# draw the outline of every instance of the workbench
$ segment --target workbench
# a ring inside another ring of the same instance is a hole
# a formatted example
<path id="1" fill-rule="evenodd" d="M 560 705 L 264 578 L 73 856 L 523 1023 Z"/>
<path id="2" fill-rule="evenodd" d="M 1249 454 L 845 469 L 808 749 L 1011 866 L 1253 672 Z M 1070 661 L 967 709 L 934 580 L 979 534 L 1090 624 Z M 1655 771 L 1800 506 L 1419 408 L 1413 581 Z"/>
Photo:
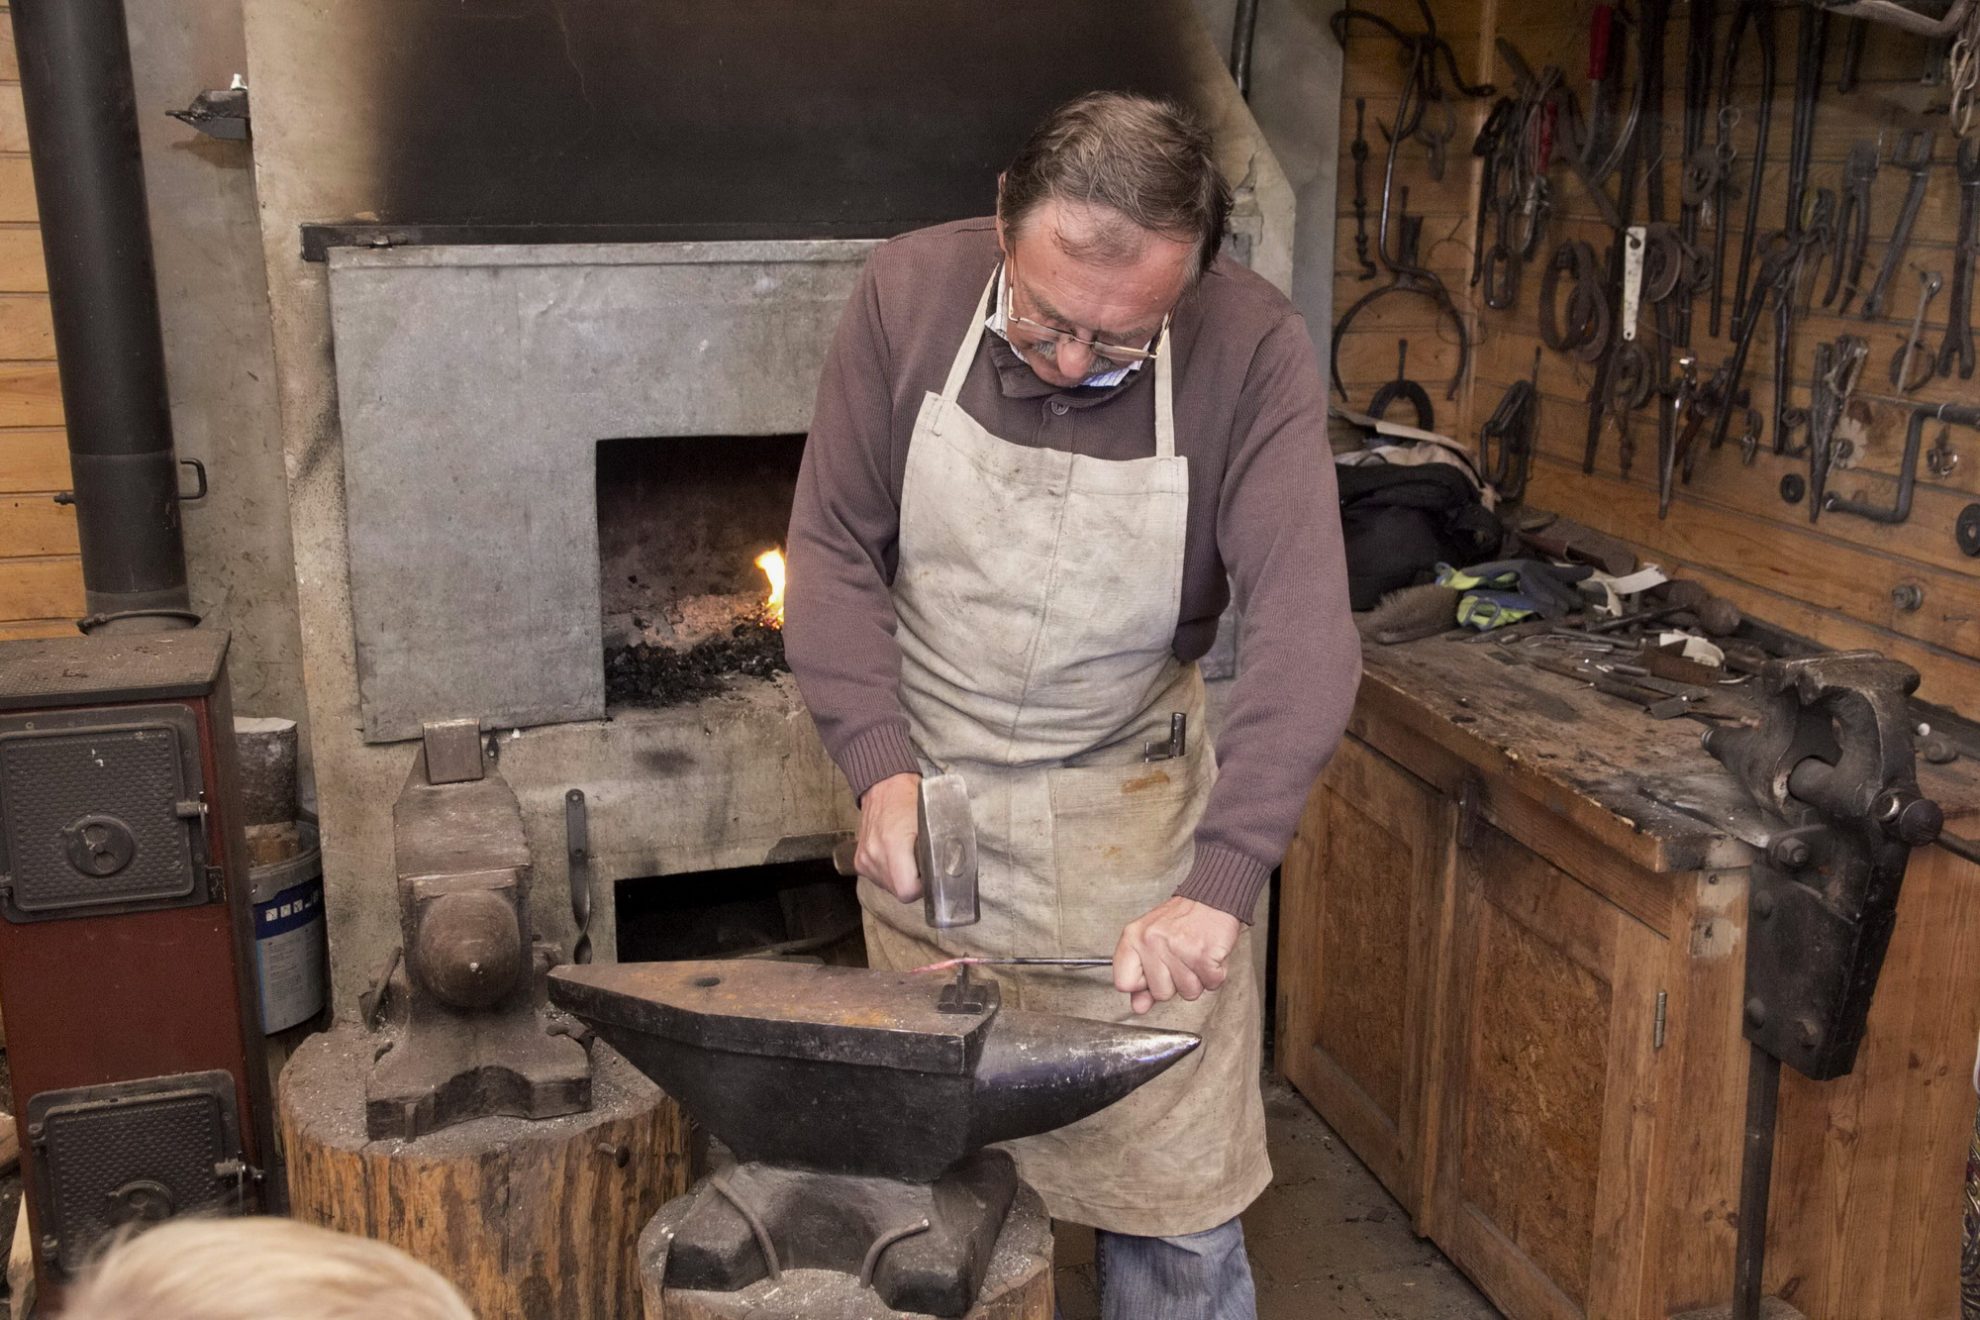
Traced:
<path id="1" fill-rule="evenodd" d="M 1276 1014 L 1277 1065 L 1446 1253 L 1513 1320 L 1651 1320 L 1730 1299 L 1748 1056 L 1741 1020 L 1751 810 L 1733 777 L 1704 751 L 1694 719 L 1660 720 L 1569 678 L 1516 662 L 1514 648 L 1445 637 L 1365 649 L 1365 673 L 1347 738 L 1312 794 L 1283 867 Z M 1851 1076 L 1821 1085 L 1784 1071 L 1765 1284 L 1813 1320 L 1951 1320 L 1956 1317 L 1964 1164 L 1976 1106 L 1971 1076 L 1980 1009 L 1980 868 L 1938 845 L 1914 851 L 1862 1051 Z M 1980 765 L 1920 766 L 1921 787 L 1945 807 L 1948 833 L 1980 834 Z"/>

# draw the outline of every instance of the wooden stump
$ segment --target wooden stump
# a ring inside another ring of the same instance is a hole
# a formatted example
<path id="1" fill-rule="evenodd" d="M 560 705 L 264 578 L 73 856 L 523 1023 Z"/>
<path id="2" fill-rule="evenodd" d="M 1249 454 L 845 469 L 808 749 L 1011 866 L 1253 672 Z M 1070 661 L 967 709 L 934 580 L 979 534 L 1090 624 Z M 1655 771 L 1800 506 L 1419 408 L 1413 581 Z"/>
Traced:
<path id="1" fill-rule="evenodd" d="M 762 1280 L 746 1289 L 726 1293 L 663 1288 L 666 1256 L 676 1222 L 689 1205 L 686 1198 L 663 1207 L 640 1237 L 639 1270 L 645 1301 L 644 1320 L 924 1320 L 928 1317 L 887 1309 L 875 1294 L 847 1275 L 823 1270 L 785 1270 L 781 1281 Z M 998 1238 L 982 1288 L 964 1320 L 1053 1320 L 1053 1240 L 1049 1218 L 1037 1193 L 1022 1183 Z"/>
<path id="2" fill-rule="evenodd" d="M 689 1176 L 687 1119 L 677 1105 L 602 1042 L 593 1043 L 593 1110 L 538 1122 L 497 1116 L 446 1128 L 411 1142 L 368 1140 L 364 1129 L 364 1084 L 372 1059 L 372 1037 L 346 1024 L 312 1038 L 297 1049 L 280 1076 L 278 1113 L 292 1212 L 300 1220 L 393 1243 L 459 1286 L 480 1320 L 621 1320 L 638 1315 L 642 1300 L 635 1256 L 640 1230 L 664 1203 L 685 1191 Z"/>

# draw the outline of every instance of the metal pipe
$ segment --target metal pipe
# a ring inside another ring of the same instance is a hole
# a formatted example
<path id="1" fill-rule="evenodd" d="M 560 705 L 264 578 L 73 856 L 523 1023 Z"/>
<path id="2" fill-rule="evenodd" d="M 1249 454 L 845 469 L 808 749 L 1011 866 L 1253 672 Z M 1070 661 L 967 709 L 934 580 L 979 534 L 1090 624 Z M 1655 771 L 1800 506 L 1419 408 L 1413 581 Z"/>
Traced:
<path id="1" fill-rule="evenodd" d="M 153 628 L 196 623 L 190 607 L 157 296 L 123 0 L 16 0 L 12 14 L 46 265 L 77 511 L 86 598 L 91 620 L 114 624 L 136 619 Z"/>
<path id="2" fill-rule="evenodd" d="M 1240 96 L 1248 101 L 1250 89 L 1252 59 L 1259 0 L 1238 0 L 1235 12 L 1230 61 L 1231 73 Z"/>

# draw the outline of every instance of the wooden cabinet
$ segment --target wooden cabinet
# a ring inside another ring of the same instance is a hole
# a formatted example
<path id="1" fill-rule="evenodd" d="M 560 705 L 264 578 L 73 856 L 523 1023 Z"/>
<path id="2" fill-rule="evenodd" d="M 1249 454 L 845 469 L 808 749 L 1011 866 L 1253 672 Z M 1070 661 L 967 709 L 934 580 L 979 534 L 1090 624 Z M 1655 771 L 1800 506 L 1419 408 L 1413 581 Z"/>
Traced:
<path id="1" fill-rule="evenodd" d="M 1741 1029 L 1747 848 L 1719 827 L 1739 799 L 1730 777 L 1700 750 L 1694 723 L 1659 722 L 1538 670 L 1501 671 L 1481 649 L 1437 640 L 1372 651 L 1350 736 L 1313 792 L 1282 872 L 1276 1037 L 1279 1067 L 1460 1268 L 1513 1320 L 1653 1320 L 1729 1300 L 1747 1060 Z M 1980 869 L 1933 848 L 1915 856 L 1864 1050 L 1852 1076 L 1822 1085 L 1789 1076 L 1781 1106 L 1766 1285 L 1812 1320 L 1953 1320 L 1958 1314 L 1958 1203 L 1975 1099 L 1968 1079 L 1980 1017 Z M 1980 773 L 1928 784 L 1956 821 L 1980 819 Z M 1496 684 L 1490 707 L 1470 696 Z"/>
<path id="2" fill-rule="evenodd" d="M 1654 1012 L 1666 940 L 1503 832 L 1481 822 L 1457 854 L 1455 919 L 1445 997 L 1438 1105 L 1428 1119 L 1437 1128 L 1435 1185 L 1424 1224 L 1513 1310 L 1562 1320 L 1625 1314 L 1640 1276 L 1649 1208 L 1644 1199 L 1658 1060 Z"/>
<path id="3" fill-rule="evenodd" d="M 1413 1216 L 1420 1206 L 1426 1173 L 1415 1138 L 1421 1112 L 1423 1043 L 1417 1034 L 1428 1020 L 1429 962 L 1455 811 L 1438 792 L 1359 740 L 1348 739 L 1314 793 L 1284 865 L 1303 882 L 1283 888 L 1282 929 L 1309 932 L 1312 938 L 1283 945 L 1278 984 L 1279 1057 L 1281 1070 L 1324 1111 L 1381 1181 Z"/>

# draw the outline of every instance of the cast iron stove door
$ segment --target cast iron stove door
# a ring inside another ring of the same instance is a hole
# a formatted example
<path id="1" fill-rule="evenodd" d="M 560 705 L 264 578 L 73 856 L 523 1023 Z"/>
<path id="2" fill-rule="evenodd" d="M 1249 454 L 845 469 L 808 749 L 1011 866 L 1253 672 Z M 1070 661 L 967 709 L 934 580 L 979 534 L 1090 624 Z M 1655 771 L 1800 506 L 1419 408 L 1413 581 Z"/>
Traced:
<path id="1" fill-rule="evenodd" d="M 39 1093 L 28 1102 L 26 1131 L 37 1157 L 33 1163 L 42 1218 L 42 1257 L 73 1278 L 103 1238 L 127 1222 L 152 1222 L 176 1215 L 238 1211 L 246 1168 L 242 1160 L 234 1078 L 223 1069 Z"/>
<path id="2" fill-rule="evenodd" d="M 16 923 L 193 905 L 208 901 L 198 737 L 191 710 L 175 705 L 0 717 L 0 915 Z"/>

